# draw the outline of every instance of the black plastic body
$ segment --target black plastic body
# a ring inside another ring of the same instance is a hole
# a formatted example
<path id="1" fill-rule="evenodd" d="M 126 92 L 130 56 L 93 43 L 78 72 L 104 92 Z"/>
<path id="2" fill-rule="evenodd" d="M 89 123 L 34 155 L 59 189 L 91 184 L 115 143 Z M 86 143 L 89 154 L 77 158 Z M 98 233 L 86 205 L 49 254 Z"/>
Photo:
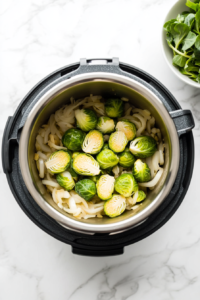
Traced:
<path id="1" fill-rule="evenodd" d="M 17 202 L 29 218 L 38 226 L 43 230 L 52 236 L 63 242 L 71 245 L 73 253 L 82 255 L 97 256 L 121 255 L 125 246 L 132 244 L 141 240 L 153 233 L 166 223 L 175 212 L 183 200 L 189 186 L 192 177 L 194 161 L 194 144 L 193 135 L 191 130 L 194 126 L 194 122 L 190 111 L 182 111 L 180 105 L 169 91 L 156 79 L 142 70 L 126 64 L 122 63 L 117 64 L 114 60 L 108 60 L 107 67 L 103 65 L 88 65 L 88 61 L 81 61 L 81 68 L 79 62 L 62 68 L 49 75 L 41 81 L 27 94 L 18 107 L 13 117 L 9 117 L 5 128 L 2 145 L 2 164 L 11 190 Z M 171 192 L 165 200 L 153 214 L 144 222 L 136 227 L 121 233 L 111 235 L 107 234 L 98 234 L 90 235 L 80 233 L 66 229 L 60 225 L 43 211 L 36 203 L 29 193 L 26 187 L 21 174 L 19 163 L 18 153 L 19 149 L 18 144 L 20 137 L 20 133 L 29 111 L 37 99 L 38 94 L 51 87 L 58 82 L 84 72 L 93 72 L 98 71 L 119 73 L 137 80 L 149 88 L 162 95 L 164 105 L 165 105 L 174 120 L 176 118 L 175 124 L 180 137 L 180 162 L 177 177 Z M 179 123 L 179 116 L 187 115 Z"/>

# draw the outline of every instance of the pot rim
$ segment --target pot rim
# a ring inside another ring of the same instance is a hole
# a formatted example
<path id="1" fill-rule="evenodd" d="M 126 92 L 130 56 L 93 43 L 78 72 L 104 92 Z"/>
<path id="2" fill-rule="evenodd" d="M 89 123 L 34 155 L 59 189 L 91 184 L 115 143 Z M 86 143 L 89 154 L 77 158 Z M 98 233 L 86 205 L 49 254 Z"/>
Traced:
<path id="1" fill-rule="evenodd" d="M 173 121 L 169 113 L 160 99 L 149 89 L 137 81 L 133 79 L 120 75 L 112 73 L 96 72 L 92 72 L 74 76 L 59 83 L 41 95 L 38 95 L 39 99 L 30 111 L 22 131 L 19 144 L 19 162 L 22 176 L 28 190 L 36 202 L 40 207 L 43 210 L 51 217 L 63 226 L 70 229 L 84 233 L 112 233 L 128 229 L 144 221 L 162 203 L 171 190 L 175 181 L 178 170 L 180 157 L 179 138 Z M 157 110 L 165 121 L 165 124 L 171 140 L 172 150 L 171 161 L 167 177 L 162 189 L 156 197 L 145 209 L 133 216 L 122 221 L 110 224 L 95 225 L 82 222 L 69 218 L 53 208 L 50 204 L 46 202 L 36 188 L 34 184 L 30 173 L 28 161 L 28 145 L 30 133 L 33 125 L 41 109 L 57 94 L 75 85 L 88 82 L 89 81 L 103 81 L 112 82 L 124 85 L 135 90 L 151 102 L 151 103 Z"/>

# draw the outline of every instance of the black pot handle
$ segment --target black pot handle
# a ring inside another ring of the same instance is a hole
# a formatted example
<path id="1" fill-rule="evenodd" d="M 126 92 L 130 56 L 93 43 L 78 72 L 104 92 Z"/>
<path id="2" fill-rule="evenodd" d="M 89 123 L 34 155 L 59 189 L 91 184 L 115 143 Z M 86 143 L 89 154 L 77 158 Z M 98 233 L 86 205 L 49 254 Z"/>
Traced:
<path id="1" fill-rule="evenodd" d="M 102 249 L 97 250 L 83 249 L 75 247 L 72 247 L 72 253 L 74 254 L 86 256 L 100 257 L 109 256 L 120 255 L 124 253 L 124 249 L 123 247 L 115 249 L 111 249 L 101 250 Z"/>
<path id="2" fill-rule="evenodd" d="M 171 116 L 175 124 L 177 131 L 179 137 L 184 134 L 190 131 L 194 128 L 195 124 L 193 116 L 190 110 L 180 110 L 182 109 L 170 112 L 170 116 Z"/>

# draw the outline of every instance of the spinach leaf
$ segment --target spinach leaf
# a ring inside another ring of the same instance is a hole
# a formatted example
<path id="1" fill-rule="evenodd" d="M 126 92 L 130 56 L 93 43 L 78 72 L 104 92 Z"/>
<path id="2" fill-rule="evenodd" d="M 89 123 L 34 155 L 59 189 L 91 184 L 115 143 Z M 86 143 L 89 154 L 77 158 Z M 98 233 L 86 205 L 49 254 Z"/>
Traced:
<path id="1" fill-rule="evenodd" d="M 196 79 L 197 77 L 197 75 L 193 73 L 189 72 L 183 68 L 179 68 L 179 70 L 183 75 L 187 75 L 188 76 L 192 79 Z"/>
<path id="2" fill-rule="evenodd" d="M 186 37 L 183 41 L 183 43 L 182 50 L 185 51 L 190 48 L 194 45 L 197 37 L 196 34 L 190 31 Z"/>
<path id="3" fill-rule="evenodd" d="M 199 84 L 200 82 L 200 74 L 198 74 L 197 78 L 196 76 L 196 80 Z"/>
<path id="4" fill-rule="evenodd" d="M 180 55 L 175 55 L 172 62 L 174 62 L 172 63 L 180 67 L 184 67 L 186 63 L 187 59 L 187 58 Z"/>
<path id="5" fill-rule="evenodd" d="M 187 15 L 184 21 L 184 23 L 190 27 L 193 25 L 195 17 L 195 16 L 196 15 L 191 13 Z"/>
<path id="6" fill-rule="evenodd" d="M 192 2 L 189 0 L 187 0 L 186 5 L 187 6 L 196 12 L 199 8 L 199 4 L 197 3 Z"/>
<path id="7" fill-rule="evenodd" d="M 183 23 L 177 23 L 179 24 L 174 23 L 176 24 L 171 25 L 171 33 L 174 39 L 174 41 L 176 48 L 177 49 L 182 41 L 189 32 L 189 26 L 187 26 L 187 25 Z"/>
<path id="8" fill-rule="evenodd" d="M 195 58 L 198 60 L 200 60 L 200 50 L 196 49 L 194 51 Z"/>
<path id="9" fill-rule="evenodd" d="M 163 27 L 165 31 L 170 32 L 171 30 L 171 25 L 175 23 L 177 20 L 175 19 L 171 19 L 171 20 L 166 22 Z"/>
<path id="10" fill-rule="evenodd" d="M 176 19 L 179 23 L 180 23 L 184 22 L 185 18 L 184 15 L 180 14 L 179 13 Z"/>
<path id="11" fill-rule="evenodd" d="M 196 14 L 195 17 L 195 27 L 198 33 L 199 33 L 200 25 L 200 9 L 199 9 Z"/>
<path id="12" fill-rule="evenodd" d="M 195 42 L 195 47 L 198 49 L 196 50 L 200 50 L 200 35 L 198 35 Z"/>

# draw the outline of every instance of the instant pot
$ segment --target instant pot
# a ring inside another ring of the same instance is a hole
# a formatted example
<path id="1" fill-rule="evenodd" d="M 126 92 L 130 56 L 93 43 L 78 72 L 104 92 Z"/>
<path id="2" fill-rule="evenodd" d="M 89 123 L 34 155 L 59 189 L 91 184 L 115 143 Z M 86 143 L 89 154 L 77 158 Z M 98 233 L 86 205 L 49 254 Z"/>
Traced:
<path id="1" fill-rule="evenodd" d="M 132 244 L 148 236 L 164 225 L 175 212 L 183 200 L 189 186 L 192 175 L 194 162 L 194 143 L 192 131 L 194 121 L 190 110 L 182 110 L 179 104 L 170 92 L 155 78 L 143 71 L 133 66 L 121 62 L 116 58 L 111 59 L 81 59 L 79 63 L 75 63 L 64 67 L 52 73 L 42 80 L 27 94 L 18 107 L 14 115 L 8 118 L 3 137 L 2 148 L 2 157 L 3 169 L 8 181 L 11 190 L 17 202 L 30 219 L 43 230 L 59 240 L 71 245 L 73 253 L 91 256 L 105 256 L 122 254 L 125 246 Z M 128 211 L 116 218 L 110 218 L 79 220 L 61 210 L 53 201 L 50 194 L 46 192 L 38 175 L 34 158 L 36 134 L 41 125 L 45 123 L 51 114 L 70 101 L 70 97 L 77 99 L 90 95 L 109 95 L 117 97 L 127 97 L 135 107 L 148 109 L 156 119 L 156 123 L 161 130 L 165 145 L 165 160 L 164 171 L 160 181 L 155 188 L 148 195 L 147 199 L 140 207 L 138 211 Z"/>

